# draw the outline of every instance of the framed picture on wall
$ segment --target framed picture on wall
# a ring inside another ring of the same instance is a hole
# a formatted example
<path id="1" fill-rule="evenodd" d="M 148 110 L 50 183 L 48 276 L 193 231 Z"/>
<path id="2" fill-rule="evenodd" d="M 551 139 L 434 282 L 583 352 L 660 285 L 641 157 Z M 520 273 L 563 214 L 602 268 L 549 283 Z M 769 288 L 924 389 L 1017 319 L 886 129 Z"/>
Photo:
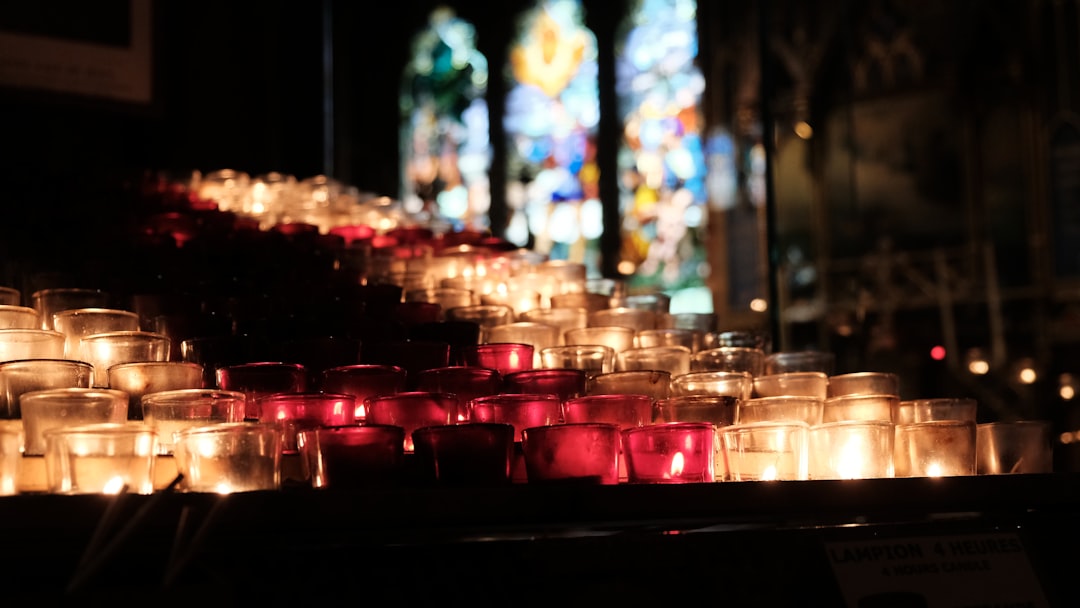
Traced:
<path id="1" fill-rule="evenodd" d="M 32 2 L 0 3 L 0 86 L 28 92 L 45 92 L 139 105 L 150 105 L 153 101 L 152 0 L 36 0 Z"/>

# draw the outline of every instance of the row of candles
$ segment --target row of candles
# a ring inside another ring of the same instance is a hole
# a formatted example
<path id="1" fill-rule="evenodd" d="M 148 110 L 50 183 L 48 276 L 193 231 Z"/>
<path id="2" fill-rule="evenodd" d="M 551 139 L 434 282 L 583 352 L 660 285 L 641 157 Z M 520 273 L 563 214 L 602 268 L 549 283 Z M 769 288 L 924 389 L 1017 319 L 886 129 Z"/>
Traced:
<path id="1" fill-rule="evenodd" d="M 411 327 L 410 339 L 363 342 L 362 358 L 316 368 L 291 360 L 289 351 L 238 361 L 221 355 L 251 336 L 170 334 L 169 326 L 146 328 L 144 315 L 111 306 L 110 294 L 91 289 L 57 288 L 35 291 L 25 304 L 18 289 L 0 288 L 0 402 L 10 419 L 3 428 L 0 492 L 17 493 L 26 487 L 15 468 L 43 455 L 48 492 L 153 491 L 170 482 L 159 471 L 175 469 L 181 490 L 217 492 L 279 488 L 285 480 L 322 487 L 426 481 L 440 483 L 636 483 L 789 480 L 1048 472 L 1051 468 L 1050 427 L 1040 420 L 979 423 L 974 400 L 953 398 L 901 400 L 897 376 L 879 372 L 835 374 L 832 354 L 813 351 L 774 352 L 766 332 L 718 330 L 712 313 L 670 313 L 663 293 L 627 294 L 618 281 L 587 280 L 584 265 L 539 258 L 531 252 L 436 236 L 420 226 L 383 232 L 359 226 L 338 228 L 342 267 L 356 267 L 365 286 L 392 286 L 381 305 L 359 310 L 369 321 Z M 291 225 L 284 233 L 313 235 L 301 225 Z"/>

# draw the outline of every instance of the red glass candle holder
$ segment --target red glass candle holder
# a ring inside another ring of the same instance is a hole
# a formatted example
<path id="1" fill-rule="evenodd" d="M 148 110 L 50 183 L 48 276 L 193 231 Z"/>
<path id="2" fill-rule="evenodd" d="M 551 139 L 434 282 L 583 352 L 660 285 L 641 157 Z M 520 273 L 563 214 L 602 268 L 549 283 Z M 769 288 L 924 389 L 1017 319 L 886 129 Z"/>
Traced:
<path id="1" fill-rule="evenodd" d="M 475 345 L 463 349 L 464 361 L 466 365 L 492 368 L 504 376 L 515 372 L 532 369 L 534 365 L 534 348 L 531 344 L 517 343 L 504 343 L 496 342 Z"/>
<path id="2" fill-rule="evenodd" d="M 561 421 L 561 399 L 555 394 L 512 394 L 505 393 L 473 399 L 466 404 L 466 418 L 471 422 L 491 422 L 512 424 L 515 429 L 515 440 L 522 440 L 522 431 L 526 428 L 557 424 Z"/>
<path id="3" fill-rule="evenodd" d="M 366 420 L 365 400 L 372 396 L 398 393 L 406 390 L 406 373 L 403 368 L 391 365 L 378 365 L 356 364 L 336 367 L 325 370 L 317 384 L 319 389 L 324 392 L 354 395 L 356 405 L 355 418 L 358 423 Z"/>
<path id="4" fill-rule="evenodd" d="M 564 402 L 562 408 L 564 422 L 571 423 L 599 422 L 616 424 L 621 430 L 651 424 L 653 420 L 654 401 L 650 396 L 638 394 L 599 394 L 569 399 Z"/>
<path id="5" fill-rule="evenodd" d="M 282 446 L 285 452 L 295 452 L 297 448 L 297 431 L 310 428 L 350 425 L 355 423 L 355 399 L 352 395 L 327 393 L 279 393 L 261 397 L 257 401 L 261 422 L 276 424 L 282 428 L 283 436 Z"/>
<path id="6" fill-rule="evenodd" d="M 413 432 L 414 449 L 419 468 L 425 478 L 440 485 L 475 486 L 499 485 L 509 483 L 515 440 L 514 426 L 503 423 L 467 423 L 419 428 Z"/>
<path id="7" fill-rule="evenodd" d="M 555 425 L 527 428 L 522 431 L 522 450 L 527 473 L 528 483 L 576 483 L 590 485 L 616 485 L 619 480 L 619 451 L 620 439 L 618 426 L 604 423 L 569 423 Z"/>
<path id="8" fill-rule="evenodd" d="M 370 397 L 366 400 L 367 414 L 367 423 L 400 426 L 405 429 L 404 452 L 413 452 L 412 434 L 416 429 L 430 426 L 449 425 L 457 422 L 459 411 L 459 398 L 454 394 L 423 391 L 409 391 L 390 395 L 378 395 Z"/>
<path id="9" fill-rule="evenodd" d="M 327 427 L 302 430 L 297 433 L 297 445 L 306 474 L 315 488 L 332 487 L 337 488 L 395 484 L 401 480 L 403 472 L 405 431 L 401 426 L 366 424 L 368 425 Z"/>
<path id="10" fill-rule="evenodd" d="M 305 368 L 301 364 L 274 362 L 253 362 L 220 367 L 216 371 L 216 385 L 220 390 L 243 392 L 248 398 L 248 410 L 244 416 L 249 419 L 260 419 L 258 402 L 261 397 L 277 393 L 301 393 L 306 391 L 307 375 Z"/>
<path id="11" fill-rule="evenodd" d="M 461 403 L 466 403 L 475 398 L 497 394 L 501 391 L 503 380 L 500 374 L 494 369 L 483 367 L 459 366 L 448 367 L 425 370 L 416 375 L 415 389 L 420 391 L 450 393 L 459 397 Z"/>
<path id="12" fill-rule="evenodd" d="M 586 371 L 578 369 L 560 368 L 558 369 L 536 369 L 519 371 L 506 375 L 503 380 L 503 391 L 509 393 L 555 394 L 563 400 L 579 397 L 586 392 L 587 376 Z"/>
<path id="13" fill-rule="evenodd" d="M 629 483 L 687 483 L 715 481 L 715 428 L 712 424 L 687 422 L 650 425 L 622 431 L 623 447 Z"/>

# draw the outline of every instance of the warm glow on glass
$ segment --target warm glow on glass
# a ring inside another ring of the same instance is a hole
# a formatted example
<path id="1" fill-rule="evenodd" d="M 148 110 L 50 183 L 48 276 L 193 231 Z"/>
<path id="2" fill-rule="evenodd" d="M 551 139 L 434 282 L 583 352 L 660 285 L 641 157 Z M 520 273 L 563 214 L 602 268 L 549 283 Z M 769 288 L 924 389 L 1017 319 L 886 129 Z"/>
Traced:
<path id="1" fill-rule="evenodd" d="M 777 469 L 775 465 L 769 465 L 762 471 L 759 479 L 763 481 L 767 481 L 776 480 L 778 475 Z"/>
<path id="2" fill-rule="evenodd" d="M 123 477 L 117 476 L 107 481 L 101 490 L 105 494 L 119 494 L 124 488 L 125 485 Z"/>
<path id="3" fill-rule="evenodd" d="M 1034 383 L 1037 379 L 1037 373 L 1032 367 L 1024 367 L 1018 371 L 1018 379 L 1021 383 L 1028 384 Z"/>
<path id="4" fill-rule="evenodd" d="M 1067 401 L 1072 400 L 1075 396 L 1075 388 L 1069 385 L 1064 386 L 1060 387 L 1059 394 L 1062 399 Z"/>
<path id="5" fill-rule="evenodd" d="M 768 308 L 768 302 L 764 299 L 760 298 L 756 298 L 750 301 L 750 309 L 756 312 L 765 312 Z"/>
<path id="6" fill-rule="evenodd" d="M 942 466 L 938 463 L 932 463 L 927 466 L 926 471 L 926 477 L 941 477 L 943 474 Z"/>
<path id="7" fill-rule="evenodd" d="M 867 449 L 861 437 L 856 435 L 851 437 L 844 445 L 841 449 L 838 460 L 837 472 L 842 479 L 859 479 L 864 477 L 863 464 L 865 462 Z"/>
<path id="8" fill-rule="evenodd" d="M 673 456 L 670 471 L 670 478 L 677 478 L 682 475 L 685 464 L 685 458 L 682 452 L 678 450 Z"/>
<path id="9" fill-rule="evenodd" d="M 972 374 L 979 375 L 986 375 L 989 371 L 989 364 L 986 360 L 980 359 L 976 359 L 969 362 L 968 369 Z"/>

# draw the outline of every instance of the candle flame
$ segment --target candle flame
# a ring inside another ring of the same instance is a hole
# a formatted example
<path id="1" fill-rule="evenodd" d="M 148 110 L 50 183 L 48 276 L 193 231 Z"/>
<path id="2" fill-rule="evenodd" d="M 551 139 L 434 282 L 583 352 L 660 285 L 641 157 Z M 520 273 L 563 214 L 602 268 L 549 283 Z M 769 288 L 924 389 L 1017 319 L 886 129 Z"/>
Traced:
<path id="1" fill-rule="evenodd" d="M 215 492 L 219 494 L 229 494 L 233 492 L 233 488 L 229 483 L 225 482 L 220 482 L 215 488 Z"/>
<path id="2" fill-rule="evenodd" d="M 670 471 L 670 478 L 676 478 L 681 476 L 684 470 L 685 464 L 685 458 L 682 452 L 678 451 L 673 455 Z"/>
<path id="3" fill-rule="evenodd" d="M 116 476 L 107 481 L 102 489 L 103 494 L 118 494 L 124 489 L 125 485 L 124 479 L 122 477 Z"/>
<path id="4" fill-rule="evenodd" d="M 759 479 L 769 481 L 778 479 L 778 472 L 775 465 L 768 465 L 762 472 Z"/>
<path id="5" fill-rule="evenodd" d="M 515 370 L 520 367 L 520 357 L 517 350 L 512 350 L 509 354 L 508 363 L 508 367 Z"/>
<path id="6" fill-rule="evenodd" d="M 929 477 L 939 477 L 943 476 L 943 469 L 939 463 L 931 463 L 926 470 L 926 475 Z"/>
<path id="7" fill-rule="evenodd" d="M 366 419 L 366 414 L 365 405 L 362 403 L 356 405 L 355 412 L 355 418 L 358 420 L 362 420 Z"/>
<path id="8" fill-rule="evenodd" d="M 843 479 L 858 479 L 864 477 L 863 464 L 865 453 L 863 442 L 861 437 L 855 436 L 849 439 L 843 446 L 838 455 L 837 470 L 838 476 Z"/>

